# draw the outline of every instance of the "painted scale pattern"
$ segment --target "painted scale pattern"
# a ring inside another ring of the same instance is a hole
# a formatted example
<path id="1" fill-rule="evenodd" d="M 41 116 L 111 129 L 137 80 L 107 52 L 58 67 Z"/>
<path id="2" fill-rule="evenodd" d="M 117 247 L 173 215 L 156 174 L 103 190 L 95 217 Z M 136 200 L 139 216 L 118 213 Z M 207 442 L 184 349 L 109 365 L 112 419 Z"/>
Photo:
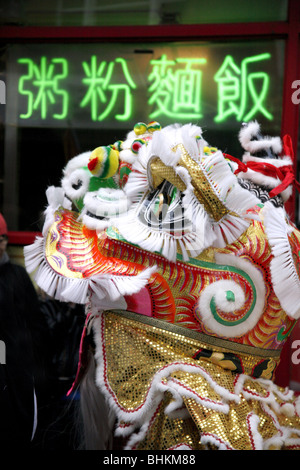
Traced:
<path id="1" fill-rule="evenodd" d="M 242 318 L 255 300 L 251 283 L 241 272 L 221 265 L 213 264 L 213 250 L 209 249 L 188 264 L 178 261 L 174 264 L 158 254 L 150 253 L 126 242 L 108 237 L 105 233 L 99 235 L 94 231 L 88 229 L 76 220 L 76 214 L 62 209 L 57 215 L 57 219 L 48 235 L 47 244 L 48 254 L 61 256 L 65 263 L 59 266 L 51 261 L 51 256 L 46 257 L 56 273 L 70 277 L 89 277 L 104 273 L 135 276 L 149 266 L 157 265 L 157 273 L 152 275 L 146 287 L 137 294 L 125 297 L 128 310 L 153 317 L 213 336 L 221 336 L 205 328 L 196 312 L 197 300 L 205 287 L 217 280 L 224 279 L 232 280 L 241 285 L 245 293 L 245 302 L 240 312 L 234 312 L 234 319 Z M 272 288 L 269 266 L 272 256 L 270 248 L 264 236 L 262 236 L 263 226 L 255 220 L 249 228 L 237 241 L 223 249 L 215 249 L 214 252 L 234 255 L 248 260 L 260 271 L 265 281 L 266 293 L 264 312 L 253 329 L 239 337 L 230 338 L 231 341 L 267 349 L 278 349 L 282 347 L 295 322 L 286 316 Z M 232 319 L 232 313 L 218 312 L 229 323 Z"/>

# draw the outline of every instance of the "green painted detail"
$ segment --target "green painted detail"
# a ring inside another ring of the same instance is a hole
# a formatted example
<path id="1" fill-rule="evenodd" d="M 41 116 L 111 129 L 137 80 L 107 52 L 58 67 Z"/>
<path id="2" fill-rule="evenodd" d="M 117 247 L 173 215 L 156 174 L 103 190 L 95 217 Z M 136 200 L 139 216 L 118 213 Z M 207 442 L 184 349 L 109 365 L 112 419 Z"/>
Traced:
<path id="1" fill-rule="evenodd" d="M 74 204 L 79 211 L 81 211 L 83 209 L 84 205 L 83 203 L 84 197 L 81 197 L 81 198 L 74 200 L 73 201 Z"/>
<path id="2" fill-rule="evenodd" d="M 117 189 L 118 187 L 113 178 L 110 178 L 106 179 L 93 176 L 90 178 L 89 187 L 89 192 L 97 191 L 98 189 L 103 188 L 108 188 Z"/>
<path id="3" fill-rule="evenodd" d="M 171 194 L 171 200 L 170 204 L 173 203 L 174 199 L 175 200 L 177 193 L 177 189 L 175 185 L 174 187 Z"/>
<path id="4" fill-rule="evenodd" d="M 235 300 L 235 296 L 234 292 L 233 292 L 229 290 L 227 291 L 226 292 L 226 297 L 227 301 L 234 302 Z"/>
<path id="5" fill-rule="evenodd" d="M 290 334 L 295 326 L 296 324 L 296 320 L 286 331 L 284 325 L 279 331 L 277 335 L 277 340 L 280 342 L 284 341 Z"/>
<path id="6" fill-rule="evenodd" d="M 132 170 L 128 167 L 127 166 L 123 166 L 122 168 L 121 166 L 120 173 L 120 178 L 122 179 L 125 175 L 129 175 L 130 174 Z"/>
<path id="7" fill-rule="evenodd" d="M 210 303 L 210 308 L 213 316 L 217 322 L 225 326 L 229 326 L 232 327 L 242 323 L 245 322 L 252 312 L 254 308 L 256 301 L 256 290 L 253 283 L 252 282 L 253 290 L 253 301 L 249 309 L 245 315 L 241 318 L 238 320 L 232 321 L 228 321 L 222 318 L 218 315 L 215 303 L 215 300 L 213 296 Z"/>
<path id="8" fill-rule="evenodd" d="M 209 262 L 199 260 L 191 258 L 189 264 L 195 265 L 200 268 L 204 268 L 207 270 L 216 271 L 233 272 L 239 275 L 245 279 L 250 285 L 252 289 L 253 295 L 253 301 L 248 311 L 242 319 L 234 321 L 229 322 L 223 319 L 221 319 L 217 313 L 214 297 L 211 300 L 210 305 L 211 311 L 215 319 L 220 323 L 227 326 L 234 326 L 245 321 L 249 316 L 252 312 L 256 303 L 257 294 L 255 286 L 252 280 L 248 274 L 240 269 L 232 266 L 221 265 Z M 182 256 L 178 254 L 177 258 L 182 260 Z"/>

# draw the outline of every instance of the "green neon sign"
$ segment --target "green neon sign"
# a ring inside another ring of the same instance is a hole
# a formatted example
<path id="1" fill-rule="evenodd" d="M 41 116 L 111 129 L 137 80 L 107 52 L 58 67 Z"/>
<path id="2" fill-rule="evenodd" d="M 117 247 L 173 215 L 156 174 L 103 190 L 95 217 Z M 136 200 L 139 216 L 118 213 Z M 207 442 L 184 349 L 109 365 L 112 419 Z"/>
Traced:
<path id="1" fill-rule="evenodd" d="M 68 113 L 69 97 L 68 92 L 60 87 L 62 82 L 68 75 L 68 61 L 63 58 L 55 58 L 50 60 L 43 56 L 40 61 L 40 64 L 36 64 L 31 58 L 24 58 L 17 60 L 21 64 L 27 65 L 28 73 L 20 77 L 18 90 L 20 94 L 27 96 L 27 113 L 19 115 L 23 119 L 28 119 L 33 115 L 34 111 L 40 110 L 40 114 L 42 119 L 46 118 L 52 105 L 58 102 L 61 104 L 61 113 L 52 113 L 53 119 L 65 119 Z M 25 89 L 29 85 L 32 89 Z"/>
<path id="2" fill-rule="evenodd" d="M 90 63 L 84 62 L 82 64 L 86 77 L 82 79 L 82 83 L 88 86 L 88 90 L 80 104 L 81 108 L 90 105 L 91 111 L 91 117 L 93 121 L 102 121 L 110 115 L 116 105 L 117 101 L 123 99 L 123 114 L 115 114 L 115 119 L 119 121 L 126 121 L 132 117 L 132 90 L 136 89 L 136 86 L 130 75 L 126 60 L 122 58 L 118 58 L 108 63 L 105 61 L 100 61 L 99 66 L 97 62 L 97 56 L 93 55 L 91 58 Z M 127 83 L 117 83 L 114 73 L 118 65 L 120 65 L 122 74 Z"/>
<path id="3" fill-rule="evenodd" d="M 268 94 L 270 82 L 270 78 L 267 73 L 262 71 L 258 72 L 251 71 L 251 64 L 253 64 L 271 58 L 271 54 L 265 53 L 243 59 L 240 67 L 237 66 L 232 56 L 228 54 L 225 58 L 222 65 L 214 76 L 214 80 L 218 83 L 218 115 L 213 119 L 217 122 L 223 122 L 233 115 L 235 116 L 238 121 L 250 121 L 257 113 L 261 113 L 266 119 L 272 120 L 273 116 L 266 108 L 265 102 Z M 249 102 L 251 107 L 249 110 Z"/>
<path id="4" fill-rule="evenodd" d="M 148 91 L 151 96 L 148 101 L 148 105 L 153 105 L 156 109 L 149 115 L 150 119 L 155 119 L 162 115 L 178 119 L 198 119 L 202 117 L 201 108 L 201 88 L 202 70 L 193 68 L 193 67 L 202 65 L 206 63 L 206 59 L 202 58 L 179 58 L 175 60 L 168 60 L 165 54 L 158 60 L 151 60 L 149 64 L 153 67 L 152 71 L 148 77 L 148 81 L 153 83 L 149 86 Z M 183 68 L 178 68 L 178 65 L 183 65 Z"/>
<path id="5" fill-rule="evenodd" d="M 62 120 L 72 118 L 74 113 L 81 119 L 92 122 L 114 121 L 123 122 L 139 119 L 139 108 L 151 120 L 166 118 L 177 121 L 207 119 L 205 108 L 209 110 L 210 116 L 214 112 L 212 118 L 217 124 L 232 120 L 239 121 L 248 121 L 257 116 L 262 116 L 269 121 L 274 118 L 268 107 L 271 80 L 269 73 L 265 71 L 265 66 L 272 57 L 270 53 L 263 53 L 245 57 L 238 62 L 228 53 L 217 66 L 208 58 L 187 56 L 171 59 L 164 53 L 159 57 L 143 63 L 143 75 L 139 67 L 138 58 L 130 59 L 119 57 L 109 60 L 103 60 L 93 53 L 86 61 L 82 55 L 76 63 L 64 57 L 49 58 L 44 55 L 38 61 L 27 57 L 17 59 L 18 63 L 27 70 L 19 76 L 18 93 L 27 99 L 22 101 L 23 110 L 19 115 L 21 120 L 38 119 Z M 203 102 L 206 98 L 209 91 L 209 107 L 203 108 Z"/>

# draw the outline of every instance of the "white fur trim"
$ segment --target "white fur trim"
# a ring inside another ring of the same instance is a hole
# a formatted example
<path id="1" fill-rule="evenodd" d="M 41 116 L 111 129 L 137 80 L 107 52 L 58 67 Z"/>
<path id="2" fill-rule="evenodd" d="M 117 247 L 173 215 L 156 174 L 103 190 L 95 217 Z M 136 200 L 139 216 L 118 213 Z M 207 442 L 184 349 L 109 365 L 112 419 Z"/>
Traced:
<path id="1" fill-rule="evenodd" d="M 167 449 L 168 450 L 174 450 L 172 451 L 181 450 L 190 450 L 188 451 L 192 450 L 192 447 L 190 445 L 183 443 L 181 443 Z"/>
<path id="2" fill-rule="evenodd" d="M 90 179 L 92 175 L 89 171 L 82 168 L 75 170 L 68 175 L 63 177 L 61 184 L 66 194 L 71 200 L 78 199 L 84 196 L 88 190 L 89 184 Z M 73 185 L 77 185 L 80 180 L 83 184 L 77 189 L 73 188 Z"/>
<path id="3" fill-rule="evenodd" d="M 85 209 L 95 215 L 108 218 L 112 217 L 116 217 L 120 214 L 124 213 L 128 209 L 129 203 L 128 198 L 124 191 L 120 189 L 106 188 L 100 188 L 99 190 L 92 192 L 87 193 L 84 198 L 84 203 Z"/>
<path id="4" fill-rule="evenodd" d="M 275 188 L 282 183 L 280 179 L 265 175 L 259 172 L 253 171 L 255 170 L 248 169 L 247 172 L 239 172 L 237 176 L 245 180 L 249 180 L 256 184 L 260 186 L 265 186 L 269 188 Z M 269 163 L 278 168 L 282 166 L 292 166 L 293 164 L 290 158 L 286 156 L 281 159 L 263 159 L 256 157 L 251 156 L 248 152 L 243 157 L 243 162 L 247 163 L 251 161 L 263 163 Z M 291 185 L 280 193 L 283 200 L 285 202 L 289 199 L 292 194 L 293 190 L 293 186 Z"/>
<path id="5" fill-rule="evenodd" d="M 204 249 L 210 246 L 211 239 L 205 237 L 206 229 L 205 225 L 199 225 L 197 232 L 189 230 L 190 221 L 186 221 L 185 227 L 187 231 L 174 235 L 166 231 L 155 230 L 139 221 L 136 212 L 136 207 L 130 210 L 126 216 L 122 216 L 114 220 L 114 224 L 121 234 L 126 240 L 139 246 L 143 249 L 152 252 L 160 253 L 170 261 L 176 262 L 177 256 L 177 250 L 181 248 L 184 261 L 188 261 L 190 256 L 195 257 Z"/>
<path id="6" fill-rule="evenodd" d="M 260 420 L 258 416 L 252 412 L 250 412 L 247 416 L 247 423 L 248 431 L 252 445 L 253 450 L 263 450 L 263 440 L 261 435 L 258 430 L 258 425 L 259 427 Z"/>
<path id="7" fill-rule="evenodd" d="M 120 189 L 104 188 L 100 188 L 99 190 L 87 193 L 84 198 L 84 207 L 81 213 L 80 218 L 85 226 L 92 230 L 97 230 L 98 232 L 102 232 L 112 224 L 111 220 L 126 212 L 129 206 L 129 200 L 124 191 Z"/>
<path id="8" fill-rule="evenodd" d="M 294 262 L 288 237 L 290 228 L 286 221 L 286 215 L 284 210 L 280 208 L 275 208 L 272 204 L 268 202 L 263 209 L 262 214 L 264 218 L 264 223 L 266 232 L 272 251 L 274 258 L 271 260 L 270 267 L 274 291 L 287 315 L 294 319 L 300 318 L 300 280 Z"/>
<path id="9" fill-rule="evenodd" d="M 96 293 L 92 292 L 89 298 L 92 308 L 95 308 L 99 310 L 126 310 L 127 308 L 127 304 L 125 299 L 124 296 L 120 295 L 116 300 L 112 300 L 109 298 L 103 298 L 99 299 Z"/>
<path id="10" fill-rule="evenodd" d="M 84 207 L 78 219 L 79 220 L 81 220 L 83 225 L 85 225 L 88 229 L 92 230 L 96 230 L 98 235 L 99 235 L 100 232 L 104 232 L 110 225 L 110 220 L 108 219 L 101 219 L 101 220 L 91 216 L 87 215 L 87 209 L 85 208 Z"/>
<path id="11" fill-rule="evenodd" d="M 250 140 L 260 132 L 260 126 L 258 122 L 256 121 L 252 121 L 248 123 L 247 124 L 247 125 L 241 127 L 239 134 L 239 139 L 242 146 L 245 150 Z"/>
<path id="12" fill-rule="evenodd" d="M 241 144 L 244 149 L 250 152 L 254 153 L 260 150 L 272 148 L 275 154 L 279 154 L 282 150 L 282 146 L 281 141 L 279 137 L 264 137 L 260 140 L 250 140 L 257 135 L 260 130 L 260 126 L 257 121 L 253 121 L 242 127 L 239 133 L 239 139 Z"/>
<path id="13" fill-rule="evenodd" d="M 248 169 L 247 172 L 239 172 L 237 176 L 245 180 L 249 180 L 258 185 L 259 186 L 265 186 L 270 188 L 274 188 L 278 186 L 281 182 L 278 178 L 267 176 L 259 172 L 257 172 L 251 169 Z"/>
<path id="14" fill-rule="evenodd" d="M 201 296 L 201 301 L 199 304 L 199 308 L 204 311 L 210 311 L 209 305 L 213 296 L 215 298 L 215 302 L 217 307 L 221 310 L 228 313 L 239 309 L 244 305 L 245 301 L 245 295 L 243 290 L 240 285 L 231 280 L 220 280 L 212 283 L 207 286 Z M 230 291 L 234 293 L 235 300 L 231 301 L 227 300 L 226 291 Z"/>
<path id="15" fill-rule="evenodd" d="M 147 146 L 143 146 L 139 152 L 139 157 L 134 164 L 133 169 L 124 188 L 125 193 L 132 202 L 132 205 L 127 214 L 111 221 L 118 229 L 123 237 L 130 242 L 138 245 L 144 249 L 153 252 L 161 252 L 169 261 L 176 261 L 177 255 L 177 249 L 181 248 L 184 261 L 188 261 L 190 256 L 196 256 L 204 249 L 211 245 L 215 238 L 209 222 L 209 218 L 198 203 L 198 222 L 192 227 L 191 220 L 185 219 L 184 232 L 173 234 L 166 230 L 156 230 L 142 223 L 139 219 L 137 214 L 140 208 L 140 203 L 151 186 L 151 175 L 149 171 L 149 166 L 152 158 L 159 157 L 167 166 L 171 166 L 188 187 L 191 188 L 190 181 L 190 177 L 187 171 L 183 168 L 176 166 L 181 155 L 181 151 L 174 152 L 172 149 L 176 143 L 182 143 L 182 129 L 177 126 L 167 128 L 153 134 L 153 139 Z M 183 126 L 190 136 L 192 134 L 198 135 L 201 128 L 188 126 Z M 189 204 L 191 201 L 186 193 L 184 206 L 190 209 Z M 196 152 L 200 153 L 197 146 L 192 146 L 192 151 L 196 159 Z M 201 222 L 199 219 L 201 213 Z"/>
<path id="16" fill-rule="evenodd" d="M 293 192 L 293 187 L 292 185 L 288 187 L 282 192 L 280 194 L 282 198 L 284 203 L 290 198 Z"/>
<path id="17" fill-rule="evenodd" d="M 245 153 L 242 160 L 245 163 L 250 161 L 262 163 L 267 163 L 279 168 L 282 166 L 292 166 L 293 164 L 292 160 L 287 156 L 282 157 L 281 159 L 261 158 L 253 156 L 248 153 Z"/>
<path id="18" fill-rule="evenodd" d="M 217 434 L 204 432 L 205 433 L 201 433 L 201 444 L 206 446 L 209 444 L 214 446 L 219 450 L 234 450 L 234 449 L 229 443 L 225 441 L 219 436 Z"/>
<path id="19" fill-rule="evenodd" d="M 24 250 L 24 258 L 25 266 L 26 268 L 29 273 L 33 273 L 39 266 L 43 261 L 44 257 L 44 238 L 42 237 L 36 237 L 36 238 L 33 244 L 25 246 L 23 252 Z"/>
<path id="20" fill-rule="evenodd" d="M 268 188 L 276 188 L 282 182 L 278 179 L 277 179 L 270 177 L 264 175 L 258 172 L 248 169 L 248 171 L 246 172 L 239 172 L 238 177 L 242 179 L 251 181 L 259 186 L 264 186 Z M 283 202 L 285 202 L 289 199 L 293 192 L 293 186 L 291 185 L 279 194 L 282 196 Z"/>
<path id="21" fill-rule="evenodd" d="M 131 164 L 135 163 L 138 159 L 139 158 L 138 154 L 133 153 L 131 149 L 131 146 L 134 141 L 138 139 L 144 139 L 145 137 L 146 143 L 142 146 L 146 146 L 152 140 L 152 136 L 153 135 L 148 132 L 145 133 L 140 135 L 137 135 L 133 129 L 132 131 L 131 131 L 127 134 L 126 139 L 122 142 L 121 146 L 121 150 L 119 154 L 120 160 L 128 163 Z"/>
<path id="22" fill-rule="evenodd" d="M 122 150 L 119 154 L 120 160 L 127 163 L 132 164 L 134 163 L 137 158 L 137 155 L 133 153 L 130 149 L 125 149 L 127 150 Z"/>
<path id="23" fill-rule="evenodd" d="M 109 403 L 115 411 L 117 416 L 120 421 L 135 423 L 135 428 L 150 420 L 155 410 L 163 398 L 166 392 L 170 392 L 176 402 L 169 406 L 169 412 L 173 412 L 177 408 L 182 406 L 182 397 L 188 394 L 200 404 L 204 405 L 207 409 L 213 409 L 222 412 L 228 412 L 227 400 L 239 402 L 240 398 L 236 394 L 231 392 L 218 384 L 213 380 L 203 367 L 196 365 L 192 363 L 178 362 L 171 363 L 163 367 L 156 372 L 153 377 L 147 395 L 143 404 L 136 409 L 131 409 L 128 413 L 118 402 L 114 394 L 107 381 L 103 382 L 106 368 L 103 344 L 102 341 L 102 330 L 105 319 L 105 313 L 100 313 L 100 317 L 93 324 L 95 342 L 96 344 L 96 352 L 95 356 L 97 364 L 97 369 L 96 382 L 106 397 Z M 221 397 L 220 402 L 214 402 L 199 396 L 191 390 L 190 391 L 178 381 L 173 378 L 171 374 L 177 371 L 183 371 L 189 373 L 200 374 Z M 123 435 L 127 432 L 122 430 Z"/>
<path id="24" fill-rule="evenodd" d="M 90 151 L 86 151 L 72 158 L 67 164 L 63 171 L 64 176 L 68 176 L 74 171 L 81 168 L 86 167 L 89 161 L 89 158 L 92 152 Z"/>
<path id="25" fill-rule="evenodd" d="M 271 148 L 276 155 L 281 152 L 282 148 L 281 141 L 279 137 L 270 137 L 266 138 L 266 137 L 261 140 L 253 141 L 248 142 L 247 147 L 246 145 L 246 150 L 249 150 L 251 153 L 255 153 L 261 150 L 267 149 Z"/>

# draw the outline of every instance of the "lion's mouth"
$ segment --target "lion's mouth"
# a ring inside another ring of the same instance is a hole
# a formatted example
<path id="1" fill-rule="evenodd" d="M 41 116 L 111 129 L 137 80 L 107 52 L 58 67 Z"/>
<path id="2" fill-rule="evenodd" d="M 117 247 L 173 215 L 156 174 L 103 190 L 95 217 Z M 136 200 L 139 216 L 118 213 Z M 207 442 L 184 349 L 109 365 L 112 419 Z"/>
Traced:
<path id="1" fill-rule="evenodd" d="M 140 205 L 137 216 L 140 222 L 155 231 L 159 231 L 166 232 L 173 236 L 179 233 L 181 234 L 189 228 L 190 222 L 185 216 L 185 211 L 183 203 L 183 196 L 176 186 L 166 180 L 164 180 L 159 186 L 148 193 Z"/>

